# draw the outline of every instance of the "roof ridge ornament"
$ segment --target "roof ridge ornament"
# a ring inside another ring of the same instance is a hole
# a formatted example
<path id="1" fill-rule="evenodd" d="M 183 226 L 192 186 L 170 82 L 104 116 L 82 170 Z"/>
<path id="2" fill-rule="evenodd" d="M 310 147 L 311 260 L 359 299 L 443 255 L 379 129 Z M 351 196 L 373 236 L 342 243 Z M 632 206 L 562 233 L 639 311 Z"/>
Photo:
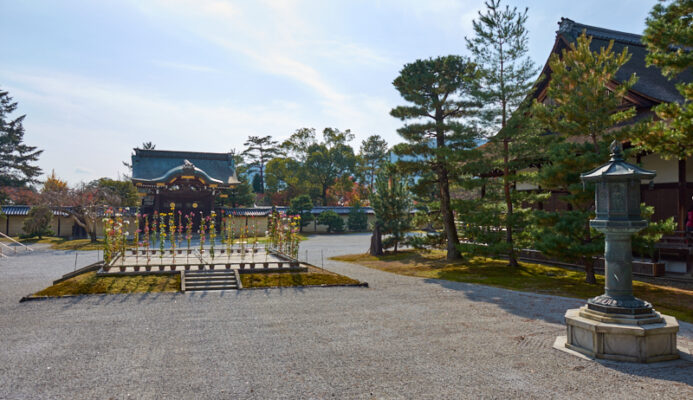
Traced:
<path id="1" fill-rule="evenodd" d="M 575 22 L 567 18 L 561 17 L 561 21 L 557 24 L 559 25 L 558 33 L 570 33 L 573 29 Z"/>
<path id="2" fill-rule="evenodd" d="M 620 141 L 614 140 L 610 145 L 610 155 L 611 157 L 610 161 L 622 161 L 624 160 L 623 155 L 623 150 L 622 145 Z"/>
<path id="3" fill-rule="evenodd" d="M 183 170 L 186 171 L 194 171 L 195 169 L 195 165 L 191 162 L 189 160 L 185 159 L 183 162 Z"/>

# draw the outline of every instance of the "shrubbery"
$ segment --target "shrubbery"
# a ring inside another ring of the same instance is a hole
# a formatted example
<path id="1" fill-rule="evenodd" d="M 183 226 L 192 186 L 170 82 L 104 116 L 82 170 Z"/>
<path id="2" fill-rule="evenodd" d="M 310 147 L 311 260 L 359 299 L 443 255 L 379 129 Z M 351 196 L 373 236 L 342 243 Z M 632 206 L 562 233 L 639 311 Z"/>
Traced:
<path id="1" fill-rule="evenodd" d="M 30 209 L 27 217 L 24 221 L 22 229 L 26 233 L 21 237 L 28 238 L 36 236 L 40 239 L 44 236 L 51 236 L 55 234 L 50 229 L 51 220 L 52 222 L 53 213 L 47 206 L 35 206 Z"/>
<path id="2" fill-rule="evenodd" d="M 317 218 L 318 224 L 325 225 L 327 226 L 327 232 L 342 232 L 344 229 L 344 222 L 340 216 L 335 212 L 331 210 L 326 210 L 319 214 Z"/>

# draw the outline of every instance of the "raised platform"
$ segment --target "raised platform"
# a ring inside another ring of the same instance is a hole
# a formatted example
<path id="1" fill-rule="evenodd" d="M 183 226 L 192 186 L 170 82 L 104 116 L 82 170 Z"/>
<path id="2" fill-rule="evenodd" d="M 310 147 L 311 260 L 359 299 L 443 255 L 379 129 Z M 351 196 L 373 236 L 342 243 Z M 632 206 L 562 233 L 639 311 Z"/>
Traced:
<path id="1" fill-rule="evenodd" d="M 565 317 L 567 327 L 566 348 L 594 358 L 622 361 L 645 363 L 673 360 L 679 358 L 676 342 L 676 335 L 679 329 L 678 323 L 674 317 L 660 314 L 654 311 L 648 315 L 609 314 L 591 310 L 586 305 L 578 309 L 567 310 Z"/>
<path id="2" fill-rule="evenodd" d="M 170 273 L 181 271 L 193 271 L 197 270 L 216 271 L 233 269 L 243 272 L 307 271 L 307 266 L 297 260 L 272 250 L 265 250 L 264 248 L 248 249 L 245 252 L 237 248 L 230 251 L 223 249 L 215 249 L 213 253 L 210 249 L 198 250 L 169 250 L 141 250 L 137 252 L 128 250 L 125 255 L 118 255 L 110 263 L 99 270 L 98 274 L 133 274 L 157 272 Z"/>

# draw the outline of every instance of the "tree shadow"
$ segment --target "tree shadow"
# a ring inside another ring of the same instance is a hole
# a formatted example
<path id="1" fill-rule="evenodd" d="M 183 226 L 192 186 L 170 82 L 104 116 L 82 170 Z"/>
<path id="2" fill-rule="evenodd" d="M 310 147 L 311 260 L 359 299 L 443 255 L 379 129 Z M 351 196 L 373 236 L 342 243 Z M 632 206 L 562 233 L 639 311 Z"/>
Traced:
<path id="1" fill-rule="evenodd" d="M 473 301 L 494 304 L 506 312 L 520 317 L 544 321 L 550 323 L 564 325 L 564 314 L 567 309 L 580 307 L 585 304 L 586 300 L 567 298 L 556 296 L 526 292 L 522 292 L 482 285 L 436 279 L 424 279 L 425 283 L 438 285 L 446 289 L 462 292 L 466 298 Z M 693 386 L 693 356 L 681 352 L 682 358 L 678 360 L 649 364 L 642 364 L 595 359 L 594 361 L 605 367 L 625 374 L 682 383 Z"/>
<path id="2" fill-rule="evenodd" d="M 446 289 L 462 292 L 469 299 L 476 302 L 492 303 L 507 312 L 520 317 L 541 320 L 551 323 L 563 324 L 565 311 L 570 308 L 578 308 L 585 304 L 587 300 L 567 298 L 543 294 L 517 291 L 479 284 L 459 282 L 428 278 L 424 282 L 438 285 Z"/>

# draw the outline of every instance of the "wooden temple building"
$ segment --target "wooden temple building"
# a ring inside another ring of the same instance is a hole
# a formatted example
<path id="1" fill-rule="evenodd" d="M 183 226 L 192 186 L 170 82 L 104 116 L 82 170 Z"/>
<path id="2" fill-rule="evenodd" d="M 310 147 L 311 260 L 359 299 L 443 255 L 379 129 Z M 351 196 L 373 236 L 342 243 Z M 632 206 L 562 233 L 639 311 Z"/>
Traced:
<path id="1" fill-rule="evenodd" d="M 607 47 L 613 39 L 613 53 L 619 53 L 626 47 L 632 58 L 617 72 L 615 80 L 610 84 L 614 87 L 627 80 L 634 74 L 639 78 L 636 83 L 628 92 L 624 99 L 624 107 L 635 107 L 636 115 L 630 123 L 654 116 L 653 107 L 663 103 L 683 103 L 684 99 L 675 86 L 679 83 L 693 81 L 693 71 L 685 71 L 673 79 L 666 78 L 658 67 L 646 65 L 647 47 L 643 44 L 641 35 L 617 31 L 581 24 L 563 17 L 558 23 L 559 27 L 551 54 L 555 53 L 559 54 L 577 40 L 578 36 L 584 31 L 588 37 L 592 37 L 590 48 L 593 52 Z M 658 220 L 673 216 L 676 221 L 682 223 L 686 220 L 684 211 L 693 207 L 693 157 L 683 160 L 665 160 L 656 153 L 639 153 L 635 161 L 647 169 L 656 170 L 657 174 L 652 185 L 644 184 L 641 191 L 643 202 L 655 208 L 654 220 Z M 541 102 L 546 101 L 546 89 L 551 78 L 551 71 L 547 60 L 541 74 L 547 78 L 538 84 L 534 97 Z M 623 147 L 629 147 L 630 143 L 626 142 Z"/>
<path id="2" fill-rule="evenodd" d="M 684 103 L 684 98 L 675 86 L 680 83 L 693 81 L 693 71 L 687 70 L 672 79 L 666 78 L 658 67 L 646 65 L 647 50 L 640 35 L 581 24 L 563 17 L 558 23 L 559 27 L 551 53 L 561 54 L 563 50 L 570 51 L 570 47 L 583 32 L 592 39 L 590 48 L 594 53 L 607 46 L 613 40 L 613 52 L 620 53 L 625 47 L 632 57 L 617 72 L 614 80 L 607 85 L 606 89 L 615 88 L 634 74 L 638 77 L 637 82 L 627 93 L 623 101 L 625 107 L 634 107 L 637 115 L 626 124 L 633 123 L 654 116 L 653 107 L 663 103 Z M 641 186 L 641 200 L 654 208 L 653 220 L 660 220 L 673 217 L 681 231 L 686 219 L 686 211 L 693 208 L 693 157 L 683 160 L 666 160 L 656 153 L 640 152 L 634 161 L 646 169 L 655 170 L 657 175 L 652 182 Z M 678 231 L 673 239 L 665 237 L 657 246 L 662 257 L 670 257 L 666 262 L 666 272 L 686 273 L 693 274 L 693 242 L 685 238 L 684 232 Z M 551 71 L 548 61 L 542 69 L 542 77 L 531 96 L 539 102 L 551 101 L 547 97 L 547 88 L 551 79 Z M 541 205 L 548 210 L 565 209 L 567 205 L 560 200 L 562 193 L 554 193 L 549 200 Z M 535 185 L 518 182 L 515 189 L 529 191 L 537 189 Z M 624 147 L 630 147 L 630 143 L 626 138 Z"/>
<path id="3" fill-rule="evenodd" d="M 142 200 L 140 211 L 151 215 L 154 211 L 163 212 L 168 212 L 172 209 L 186 213 L 194 212 L 197 216 L 201 213 L 208 215 L 214 210 L 217 198 L 226 196 L 223 191 L 235 187 L 239 182 L 237 178 L 234 162 L 233 153 L 213 153 L 178 151 L 146 150 L 135 148 L 132 157 L 132 182 L 137 188 Z"/>

